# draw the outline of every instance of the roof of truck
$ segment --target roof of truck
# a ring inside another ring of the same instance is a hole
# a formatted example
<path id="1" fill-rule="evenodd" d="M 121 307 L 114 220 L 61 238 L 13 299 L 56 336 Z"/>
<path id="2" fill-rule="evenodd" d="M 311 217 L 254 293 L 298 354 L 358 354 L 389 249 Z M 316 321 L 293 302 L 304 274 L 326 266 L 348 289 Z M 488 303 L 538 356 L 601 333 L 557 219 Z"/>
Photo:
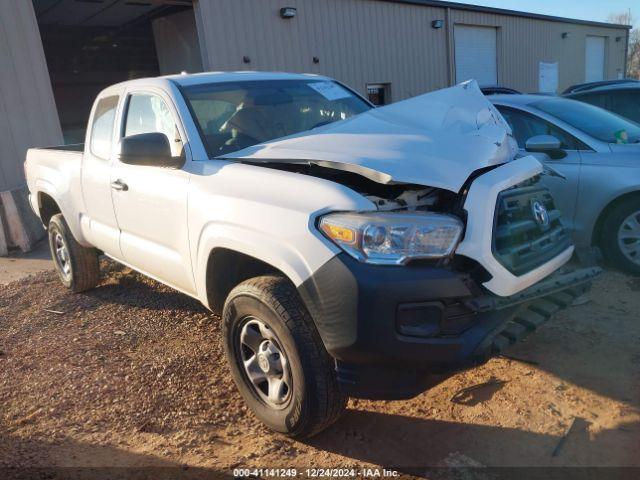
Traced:
<path id="1" fill-rule="evenodd" d="M 186 86 L 210 83 L 267 80 L 308 80 L 313 79 L 326 80 L 328 77 L 312 74 L 302 74 L 279 72 L 235 71 L 237 72 L 207 72 L 192 74 L 185 74 L 171 75 L 164 77 L 177 83 L 182 86 Z"/>
<path id="2" fill-rule="evenodd" d="M 314 74 L 302 74 L 279 72 L 236 71 L 238 72 L 207 72 L 192 74 L 183 73 L 179 74 L 156 77 L 141 78 L 124 81 L 110 86 L 106 88 L 99 93 L 98 98 L 114 94 L 119 94 L 123 88 L 134 86 L 160 86 L 170 82 L 183 86 L 188 86 L 214 83 L 271 80 L 334 80 L 332 78 Z"/>

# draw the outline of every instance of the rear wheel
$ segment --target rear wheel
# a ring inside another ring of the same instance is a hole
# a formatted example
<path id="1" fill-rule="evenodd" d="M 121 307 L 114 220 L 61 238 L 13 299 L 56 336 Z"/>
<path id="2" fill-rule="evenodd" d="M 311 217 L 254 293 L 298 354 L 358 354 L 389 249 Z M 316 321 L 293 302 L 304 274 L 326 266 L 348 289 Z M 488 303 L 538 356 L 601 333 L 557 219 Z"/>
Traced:
<path id="1" fill-rule="evenodd" d="M 634 198 L 618 204 L 605 220 L 603 226 L 603 252 L 606 258 L 616 266 L 621 269 L 633 274 L 640 275 L 640 198 Z"/>
<path id="2" fill-rule="evenodd" d="M 55 268 L 63 284 L 75 292 L 80 292 L 93 288 L 99 283 L 100 275 L 97 249 L 83 247 L 75 240 L 62 214 L 57 214 L 50 218 L 48 229 L 48 236 L 51 253 Z"/>
<path id="3" fill-rule="evenodd" d="M 346 406 L 346 397 L 339 392 L 332 360 L 325 349 L 309 314 L 299 298 L 297 292 L 287 279 L 280 276 L 262 276 L 245 281 L 236 287 L 229 295 L 223 310 L 223 321 L 226 352 L 233 378 L 242 396 L 255 415 L 270 428 L 293 437 L 308 437 L 326 428 L 338 418 Z"/>

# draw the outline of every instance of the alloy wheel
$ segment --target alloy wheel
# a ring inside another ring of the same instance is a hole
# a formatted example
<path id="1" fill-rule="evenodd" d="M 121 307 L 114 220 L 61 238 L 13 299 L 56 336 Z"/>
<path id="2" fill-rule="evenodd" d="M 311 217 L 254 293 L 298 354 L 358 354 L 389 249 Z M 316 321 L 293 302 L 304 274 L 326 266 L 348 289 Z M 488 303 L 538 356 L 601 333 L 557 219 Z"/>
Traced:
<path id="1" fill-rule="evenodd" d="M 637 265 L 640 265 L 640 211 L 636 211 L 627 217 L 622 223 L 618 231 L 617 240 L 618 238 L 618 245 L 622 253 L 628 260 Z"/>
<path id="2" fill-rule="evenodd" d="M 52 239 L 54 254 L 54 259 L 58 268 L 65 280 L 69 280 L 71 276 L 71 261 L 67 245 L 65 240 L 61 233 L 56 231 Z"/>
<path id="3" fill-rule="evenodd" d="M 292 390 L 292 379 L 288 359 L 275 334 L 267 324 L 255 317 L 247 317 L 242 325 L 238 340 L 240 344 L 239 352 L 245 373 L 254 391 L 262 401 L 272 408 L 279 409 L 285 408 L 291 396 Z"/>

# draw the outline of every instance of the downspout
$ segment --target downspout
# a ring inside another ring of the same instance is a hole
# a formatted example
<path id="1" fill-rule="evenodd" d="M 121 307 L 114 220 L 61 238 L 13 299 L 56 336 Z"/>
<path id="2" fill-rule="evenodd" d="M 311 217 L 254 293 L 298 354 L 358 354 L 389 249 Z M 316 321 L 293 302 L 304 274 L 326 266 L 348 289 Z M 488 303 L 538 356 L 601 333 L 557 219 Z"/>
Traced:
<path id="1" fill-rule="evenodd" d="M 630 28 L 626 28 L 625 40 L 624 59 L 624 63 L 623 78 L 627 78 L 629 76 L 629 72 L 627 71 L 628 67 L 628 53 L 629 46 Z"/>
<path id="2" fill-rule="evenodd" d="M 454 65 L 453 36 L 453 26 L 451 23 L 451 8 L 446 6 L 445 13 L 446 43 L 447 69 L 447 76 L 448 86 L 451 86 L 455 84 L 455 69 Z"/>

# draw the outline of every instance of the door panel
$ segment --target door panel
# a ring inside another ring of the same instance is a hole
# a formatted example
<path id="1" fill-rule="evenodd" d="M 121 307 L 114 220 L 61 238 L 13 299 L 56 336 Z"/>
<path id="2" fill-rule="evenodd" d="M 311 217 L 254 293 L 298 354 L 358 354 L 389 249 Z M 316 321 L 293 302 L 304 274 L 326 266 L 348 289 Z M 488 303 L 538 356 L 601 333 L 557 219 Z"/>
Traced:
<path id="1" fill-rule="evenodd" d="M 119 99 L 119 95 L 111 95 L 100 99 L 96 105 L 90 130 L 88 144 L 84 154 L 81 172 L 81 182 L 84 202 L 89 222 L 89 231 L 84 233 L 94 246 L 108 254 L 117 258 L 121 255 L 119 244 L 119 231 L 111 197 L 110 179 L 112 160 L 112 145 L 114 134 L 114 127 Z"/>
<path id="2" fill-rule="evenodd" d="M 118 163 L 112 173 L 112 181 L 120 181 L 128 186 L 127 190 L 113 190 L 113 198 L 118 224 L 121 230 L 120 245 L 124 261 L 145 272 L 176 287 L 191 293 L 195 291 L 191 269 L 187 225 L 187 189 L 190 177 L 185 171 L 156 167 L 127 165 Z"/>
<path id="3" fill-rule="evenodd" d="M 575 217 L 579 184 L 581 173 L 581 156 L 579 151 L 566 151 L 568 157 L 558 160 L 554 160 L 545 155 L 541 155 L 543 164 L 547 165 L 565 177 L 565 179 L 559 177 L 548 175 L 543 176 L 542 181 L 548 187 L 555 199 L 558 207 L 562 213 L 565 226 L 573 230 L 575 229 Z M 523 155 L 529 152 L 523 151 Z"/>
<path id="4" fill-rule="evenodd" d="M 187 213 L 187 192 L 189 181 L 189 174 L 183 170 L 151 166 L 129 165 L 116 161 L 111 174 L 111 182 L 127 186 L 112 189 L 113 202 L 120 233 L 120 244 L 123 260 L 134 267 L 162 281 L 188 293 L 195 294 L 195 285 L 192 272 L 188 236 Z M 174 113 L 166 100 L 155 94 L 135 93 L 130 94 L 121 131 L 133 134 L 159 132 L 168 135 L 174 156 L 182 156 L 182 144 Z"/>
<path id="5" fill-rule="evenodd" d="M 544 175 L 542 181 L 548 187 L 555 199 L 558 207 L 562 211 L 564 224 L 570 229 L 574 229 L 575 216 L 578 192 L 581 175 L 581 154 L 577 146 L 581 143 L 571 135 L 558 127 L 528 112 L 503 106 L 497 107 L 509 124 L 517 141 L 522 155 L 533 155 L 540 161 L 567 178 L 565 179 L 556 176 Z M 526 141 L 530 138 L 539 135 L 553 135 L 561 141 L 561 146 L 567 157 L 555 160 L 544 154 L 533 154 L 525 150 Z"/>

